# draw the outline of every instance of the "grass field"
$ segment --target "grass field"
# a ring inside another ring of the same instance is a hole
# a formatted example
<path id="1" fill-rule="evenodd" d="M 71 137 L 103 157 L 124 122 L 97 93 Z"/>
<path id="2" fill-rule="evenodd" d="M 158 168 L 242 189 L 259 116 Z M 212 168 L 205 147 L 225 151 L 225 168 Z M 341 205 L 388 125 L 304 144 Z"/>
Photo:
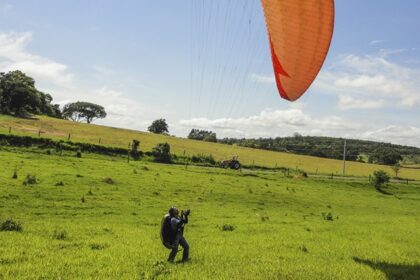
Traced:
<path id="1" fill-rule="evenodd" d="M 211 154 L 216 160 L 220 160 L 232 157 L 232 155 L 238 155 L 240 160 L 243 164 L 250 165 L 254 164 L 260 166 L 274 167 L 275 166 L 302 169 L 309 173 L 329 174 L 333 173 L 338 175 L 342 174 L 342 161 L 329 159 L 253 149 L 249 148 L 197 141 L 187 139 L 158 135 L 142 132 L 96 125 L 79 123 L 40 116 L 38 120 L 32 120 L 15 118 L 10 116 L 0 115 L 0 133 L 8 133 L 10 126 L 13 134 L 37 136 L 41 129 L 43 137 L 66 140 L 70 132 L 71 140 L 81 142 L 98 143 L 100 137 L 102 144 L 110 146 L 125 147 L 134 139 L 141 140 L 141 150 L 146 151 L 151 150 L 157 143 L 164 142 L 168 142 L 171 146 L 172 152 L 179 155 L 185 154 L 189 155 L 200 154 Z M 347 162 L 346 167 L 346 175 L 359 176 L 368 176 L 376 170 L 381 169 L 385 170 L 391 174 L 394 174 L 390 167 L 354 162 Z M 398 175 L 403 178 L 420 180 L 420 170 L 404 168 L 403 167 Z"/>
<path id="2" fill-rule="evenodd" d="M 13 151 L 2 149 L 0 153 L 0 223 L 10 218 L 21 223 L 23 232 L 0 232 L 0 279 L 414 279 L 420 279 L 420 186 L 391 184 L 387 189 L 394 195 L 382 195 L 366 183 L 333 181 L 311 178 L 286 178 L 282 173 L 245 171 L 241 173 L 219 169 L 156 164 L 142 161 L 127 163 L 123 159 L 86 155 L 81 159 L 74 157 L 61 157 L 17 149 Z M 161 244 L 159 237 L 160 219 L 172 204 L 182 208 L 191 208 L 192 214 L 185 234 L 191 246 L 191 263 L 170 265 L 165 262 L 168 252 Z M 36 175 L 39 183 L 25 186 L 23 182 L 27 174 Z M 233 225 L 234 231 L 222 231 L 222 225 Z M 322 214 L 331 214 L 332 221 L 325 219 Z M 16 167 L 18 179 L 11 179 Z"/>

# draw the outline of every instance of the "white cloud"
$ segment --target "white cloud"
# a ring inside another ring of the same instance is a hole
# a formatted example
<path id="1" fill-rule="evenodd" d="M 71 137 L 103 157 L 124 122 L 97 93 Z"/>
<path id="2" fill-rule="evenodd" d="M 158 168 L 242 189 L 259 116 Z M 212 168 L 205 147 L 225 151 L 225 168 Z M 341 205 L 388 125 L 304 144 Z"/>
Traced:
<path id="1" fill-rule="evenodd" d="M 69 71 L 68 66 L 50 59 L 33 54 L 27 51 L 28 44 L 32 41 L 33 35 L 29 32 L 21 33 L 9 32 L 7 33 L 0 33 L 0 67 L 1 71 L 8 72 L 6 71 L 20 70 L 35 78 L 36 81 L 63 86 L 69 86 L 73 80 L 73 75 Z"/>
<path id="2" fill-rule="evenodd" d="M 373 45 L 381 44 L 387 42 L 386 40 L 373 40 L 368 44 Z"/>
<path id="3" fill-rule="evenodd" d="M 341 57 L 337 62 L 328 69 L 322 72 L 314 83 L 314 88 L 324 93 L 346 96 L 348 102 L 349 98 L 357 99 L 380 100 L 375 106 L 371 102 L 368 107 L 360 101 L 358 107 L 353 101 L 353 109 L 357 108 L 364 109 L 378 108 L 378 103 L 382 106 L 416 107 L 420 105 L 420 69 L 407 67 L 390 61 L 387 56 L 391 53 L 389 51 L 387 54 L 383 53 L 375 56 L 365 56 L 349 55 Z"/>
<path id="4" fill-rule="evenodd" d="M 386 58 L 392 55 L 398 54 L 401 53 L 408 51 L 407 49 L 380 49 L 379 54 L 382 57 Z"/>
<path id="5" fill-rule="evenodd" d="M 374 109 L 381 108 L 385 106 L 385 101 L 382 99 L 371 100 L 363 99 L 358 99 L 348 96 L 339 96 L 339 105 L 338 103 L 339 108 L 343 110 L 354 109 Z"/>
<path id="6" fill-rule="evenodd" d="M 111 89 L 103 85 L 93 88 L 76 83 L 73 74 L 68 66 L 48 58 L 31 53 L 28 49 L 28 45 L 32 41 L 33 37 L 32 33 L 28 32 L 23 33 L 10 32 L 6 33 L 0 33 L 0 71 L 5 72 L 16 70 L 20 70 L 34 78 L 39 89 L 52 94 L 54 101 L 61 105 L 71 102 L 83 100 L 100 104 L 105 107 L 108 114 L 107 118 L 98 122 L 104 124 L 121 127 L 141 129 L 145 129 L 148 122 L 155 117 L 160 116 L 161 112 L 151 106 L 146 106 L 137 100 L 127 97 L 122 92 Z M 111 74 L 110 70 L 103 67 L 95 67 L 93 75 L 98 73 L 103 74 Z"/>
<path id="7" fill-rule="evenodd" d="M 377 130 L 368 131 L 362 134 L 362 138 L 367 139 L 378 141 L 386 141 L 394 143 L 398 143 L 407 145 L 420 147 L 420 128 L 412 126 L 401 126 L 391 125 L 384 128 L 376 129 Z"/>
<path id="8" fill-rule="evenodd" d="M 193 128 L 197 128 L 215 131 L 219 138 L 228 137 L 242 137 L 249 138 L 287 136 L 291 136 L 295 131 L 303 135 L 320 136 L 341 137 L 355 139 L 361 139 L 393 143 L 420 147 L 420 128 L 413 126 L 405 126 L 389 125 L 384 127 L 383 124 L 367 123 L 359 123 L 355 122 L 350 119 L 336 116 L 319 117 L 305 113 L 302 109 L 291 108 L 283 110 L 264 110 L 260 114 L 246 117 L 236 118 L 222 118 L 216 119 L 198 118 L 194 118 L 187 120 L 181 120 L 176 126 L 183 127 L 185 131 Z"/>
<path id="9" fill-rule="evenodd" d="M 260 114 L 248 117 L 234 118 L 221 118 L 212 120 L 205 118 L 195 118 L 188 120 L 182 120 L 178 123 L 182 126 L 216 130 L 220 136 L 251 137 L 270 137 L 290 135 L 296 132 L 309 135 L 342 135 L 359 128 L 358 124 L 353 122 L 336 116 L 322 117 L 317 118 L 304 113 L 302 109 L 296 108 L 291 108 L 284 110 L 263 110 Z"/>
<path id="10" fill-rule="evenodd" d="M 255 74 L 251 74 L 251 80 L 258 83 L 269 84 L 275 83 L 275 79 L 274 75 L 265 75 L 257 74 L 253 73 Z"/>

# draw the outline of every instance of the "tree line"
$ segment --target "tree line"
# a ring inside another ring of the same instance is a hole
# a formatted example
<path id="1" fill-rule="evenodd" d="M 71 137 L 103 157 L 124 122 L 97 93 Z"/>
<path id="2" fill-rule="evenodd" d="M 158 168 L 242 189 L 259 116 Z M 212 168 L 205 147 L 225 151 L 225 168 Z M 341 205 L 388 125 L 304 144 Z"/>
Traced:
<path id="1" fill-rule="evenodd" d="M 6 73 L 0 71 L 0 113 L 26 118 L 32 115 L 46 115 L 52 117 L 72 120 L 75 121 L 85 121 L 90 124 L 95 119 L 107 117 L 104 107 L 93 103 L 80 101 L 66 104 L 61 111 L 59 104 L 54 104 L 52 96 L 37 89 L 35 85 L 35 80 L 21 71 L 17 70 Z"/>
<path id="2" fill-rule="evenodd" d="M 336 159 L 342 159 L 344 154 L 344 143 L 345 139 L 341 138 L 309 136 L 303 136 L 296 134 L 291 137 L 264 138 L 250 139 L 225 138 L 218 140 L 219 143 L 268 150 L 306 155 Z M 415 147 L 406 146 L 387 143 L 352 139 L 346 139 L 346 159 L 350 161 L 356 161 L 373 163 L 389 165 L 393 165 L 399 162 L 405 158 L 415 158 L 420 156 L 420 149 Z"/>

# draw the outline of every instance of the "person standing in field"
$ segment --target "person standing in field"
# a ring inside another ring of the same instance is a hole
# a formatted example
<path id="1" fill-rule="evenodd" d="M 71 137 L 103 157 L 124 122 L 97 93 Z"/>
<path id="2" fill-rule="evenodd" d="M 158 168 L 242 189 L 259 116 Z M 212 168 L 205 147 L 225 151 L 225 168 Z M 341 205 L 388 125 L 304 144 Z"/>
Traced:
<path id="1" fill-rule="evenodd" d="M 170 212 L 164 218 L 162 225 L 162 230 L 161 235 L 163 244 L 168 248 L 172 250 L 171 251 L 168 258 L 168 262 L 174 262 L 176 256 L 178 251 L 179 245 L 183 246 L 183 253 L 182 262 L 187 262 L 189 259 L 189 245 L 187 241 L 183 235 L 184 231 L 184 227 L 188 222 L 188 217 L 190 213 L 190 210 L 182 211 L 180 216 L 177 207 L 171 207 L 168 212 Z"/>

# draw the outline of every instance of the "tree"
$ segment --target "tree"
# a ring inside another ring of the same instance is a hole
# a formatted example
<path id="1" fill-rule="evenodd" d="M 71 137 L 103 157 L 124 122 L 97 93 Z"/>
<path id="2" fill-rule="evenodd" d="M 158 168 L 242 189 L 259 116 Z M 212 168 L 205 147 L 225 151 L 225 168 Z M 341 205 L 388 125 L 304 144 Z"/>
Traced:
<path id="1" fill-rule="evenodd" d="M 376 149 L 370 157 L 370 161 L 375 163 L 387 165 L 393 165 L 397 163 L 402 160 L 400 153 L 393 149 L 387 148 L 381 146 Z"/>
<path id="2" fill-rule="evenodd" d="M 398 174 L 401 168 L 401 165 L 398 163 L 397 163 L 392 166 L 391 167 L 395 174 L 395 177 L 398 177 Z"/>
<path id="3" fill-rule="evenodd" d="M 0 87 L 2 90 L 2 94 L 1 103 L 2 113 L 8 114 L 13 113 L 16 115 L 24 117 L 30 112 L 36 113 L 38 108 L 40 107 L 41 101 L 37 91 L 35 87 L 35 81 L 31 77 L 27 76 L 21 71 L 11 71 L 6 74 L 1 72 L 0 81 Z"/>
<path id="4" fill-rule="evenodd" d="M 373 176 L 373 181 L 375 188 L 379 191 L 383 192 L 381 189 L 382 186 L 390 181 L 390 176 L 385 171 L 381 170 L 376 170 L 378 171 L 374 171 Z"/>
<path id="5" fill-rule="evenodd" d="M 69 119 L 73 121 L 77 121 L 78 122 L 84 120 L 88 123 L 90 123 L 94 120 L 100 118 L 105 118 L 107 115 L 103 106 L 92 103 L 79 101 L 74 103 L 69 103 L 64 106 L 62 113 L 63 118 Z"/>
<path id="6" fill-rule="evenodd" d="M 166 163 L 170 163 L 171 162 L 170 145 L 167 143 L 158 143 L 152 150 L 152 154 L 155 159 L 155 161 L 160 162 Z"/>
<path id="7" fill-rule="evenodd" d="M 188 136 L 189 139 L 201 140 L 209 142 L 217 142 L 217 140 L 216 133 L 209 131 L 196 129 L 192 129 Z"/>
<path id="8" fill-rule="evenodd" d="M 140 145 L 140 141 L 138 140 L 133 140 L 131 146 L 130 154 L 133 159 L 135 160 L 139 160 L 142 154 L 140 150 L 139 151 Z"/>
<path id="9" fill-rule="evenodd" d="M 25 117 L 29 114 L 44 114 L 55 117 L 60 117 L 61 113 L 57 114 L 56 108 L 60 107 L 51 103 L 53 99 L 51 95 L 41 92 L 36 89 L 34 79 L 22 72 L 17 70 L 6 73 L 0 73 L 0 113 L 7 114 L 13 114 L 21 117 Z"/>
<path id="10" fill-rule="evenodd" d="M 148 131 L 152 133 L 159 134 L 163 134 L 167 135 L 169 133 L 168 126 L 165 119 L 160 119 L 153 121 L 151 125 L 148 127 Z"/>

